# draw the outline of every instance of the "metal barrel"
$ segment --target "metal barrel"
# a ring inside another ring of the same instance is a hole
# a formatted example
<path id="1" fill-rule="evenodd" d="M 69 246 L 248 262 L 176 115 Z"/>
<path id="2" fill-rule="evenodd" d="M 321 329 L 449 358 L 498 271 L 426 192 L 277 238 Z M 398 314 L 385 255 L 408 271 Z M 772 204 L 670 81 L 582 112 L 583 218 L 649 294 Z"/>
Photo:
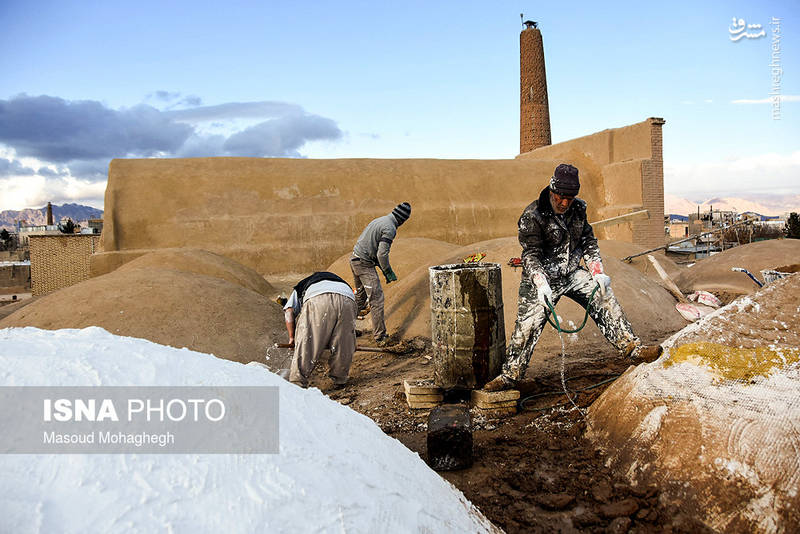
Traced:
<path id="1" fill-rule="evenodd" d="M 428 267 L 431 301 L 431 335 L 433 347 L 434 381 L 437 386 L 447 389 L 470 389 L 479 388 L 499 374 L 505 357 L 505 331 L 503 310 L 501 269 L 498 263 L 464 263 Z"/>

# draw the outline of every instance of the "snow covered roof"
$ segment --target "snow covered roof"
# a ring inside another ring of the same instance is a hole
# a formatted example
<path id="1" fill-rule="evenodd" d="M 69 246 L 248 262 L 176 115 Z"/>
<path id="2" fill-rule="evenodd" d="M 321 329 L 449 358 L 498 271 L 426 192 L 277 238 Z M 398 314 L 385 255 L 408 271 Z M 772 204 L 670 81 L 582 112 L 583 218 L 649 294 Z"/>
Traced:
<path id="1" fill-rule="evenodd" d="M 489 532 L 495 529 L 464 496 L 394 438 L 387 437 L 372 420 L 325 397 L 318 389 L 302 390 L 260 366 L 248 366 L 192 351 L 163 346 L 144 340 L 113 335 L 96 326 L 84 329 L 48 331 L 31 328 L 0 329 L 0 386 L 149 385 L 182 386 L 215 385 L 278 386 L 280 390 L 280 454 L 222 454 L 102 454 L 0 455 L 0 532 L 64 532 L 159 531 L 182 532 Z"/>

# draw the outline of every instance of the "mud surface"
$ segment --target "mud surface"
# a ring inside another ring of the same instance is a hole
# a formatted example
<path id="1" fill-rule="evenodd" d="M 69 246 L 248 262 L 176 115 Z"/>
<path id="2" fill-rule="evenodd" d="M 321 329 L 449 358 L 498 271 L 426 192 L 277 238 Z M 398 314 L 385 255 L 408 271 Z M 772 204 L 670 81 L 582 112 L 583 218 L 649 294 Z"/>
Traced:
<path id="1" fill-rule="evenodd" d="M 714 316 L 705 321 L 702 328 L 686 329 L 685 333 L 674 341 L 674 345 L 678 346 L 685 343 L 710 342 L 742 348 L 756 348 L 761 347 L 782 348 L 800 348 L 800 275 L 795 273 L 771 283 L 741 301 L 736 308 Z M 783 266 L 787 271 L 794 266 Z"/>
<path id="2" fill-rule="evenodd" d="M 32 326 L 45 329 L 78 328 L 98 325 L 113 334 L 141 338 L 178 348 L 184 347 L 242 363 L 256 360 L 266 363 L 274 370 L 288 367 L 288 360 L 263 359 L 274 340 L 285 341 L 286 333 L 281 308 L 267 296 L 277 291 L 254 272 L 228 259 L 203 251 L 182 251 L 178 253 L 162 251 L 138 259 L 109 274 L 90 279 L 27 302 L 8 306 L 9 315 L 0 314 L 0 328 Z"/>
<path id="3" fill-rule="evenodd" d="M 508 532 L 704 532 L 704 528 L 696 519 L 665 503 L 659 487 L 631 487 L 622 473 L 615 473 L 605 465 L 605 457 L 583 436 L 587 424 L 583 416 L 565 397 L 561 385 L 561 355 L 549 354 L 540 358 L 538 367 L 521 386 L 522 398 L 536 396 L 524 402 L 526 409 L 515 416 L 501 419 L 487 419 L 473 413 L 473 466 L 465 470 L 439 473 L 463 492 L 488 518 Z M 356 352 L 350 382 L 344 390 L 333 390 L 323 362 L 312 376 L 311 387 L 318 387 L 333 399 L 371 418 L 387 433 L 427 460 L 426 439 L 428 410 L 410 410 L 405 403 L 402 380 L 430 377 L 432 373 L 429 342 L 418 338 L 406 344 L 414 349 L 406 354 Z M 581 354 L 567 353 L 564 369 L 570 390 L 592 388 L 575 394 L 575 402 L 584 410 L 609 385 L 597 383 L 612 379 L 630 366 L 609 346 L 607 350 Z M 445 403 L 468 403 L 468 396 L 452 392 L 446 396 Z M 369 344 L 359 337 L 359 344 Z"/>
<path id="4" fill-rule="evenodd" d="M 692 510 L 717 532 L 795 532 L 800 524 L 798 486 L 799 475 L 797 422 L 800 418 L 800 376 L 797 369 L 800 356 L 799 316 L 800 274 L 792 274 L 740 299 L 680 331 L 664 343 L 665 352 L 658 362 L 636 368 L 614 382 L 590 408 L 590 420 L 594 425 L 585 435 L 605 451 L 607 464 L 636 484 L 667 483 L 671 502 L 682 502 L 681 510 Z"/>
<path id="5" fill-rule="evenodd" d="M 495 523 L 510 532 L 704 532 L 698 519 L 671 505 L 664 487 L 631 487 L 624 474 L 606 466 L 607 459 L 584 437 L 587 425 L 581 411 L 569 402 L 562 391 L 560 340 L 547 326 L 520 387 L 526 411 L 500 421 L 474 417 L 474 465 L 467 470 L 442 473 Z M 1 320 L 0 327 L 29 325 L 45 328 L 79 328 L 96 324 L 114 333 L 149 339 L 164 344 L 190 348 L 243 362 L 260 361 L 275 369 L 288 367 L 289 349 L 269 349 L 273 342 L 286 340 L 283 317 L 271 294 L 286 290 L 304 275 L 266 285 L 242 269 L 203 254 L 203 258 L 152 257 L 128 268 L 66 288 L 26 305 L 12 305 L 16 312 Z M 373 419 L 383 430 L 426 458 L 426 427 L 428 410 L 409 410 L 404 399 L 403 380 L 426 379 L 434 375 L 429 341 L 415 335 L 430 336 L 427 264 L 450 263 L 469 253 L 484 251 L 491 255 L 485 259 L 502 264 L 505 307 L 513 327 L 520 272 L 507 265 L 507 259 L 520 253 L 514 238 L 481 243 L 461 249 L 440 241 L 410 242 L 406 249 L 399 238 L 391 256 L 401 281 L 386 288 L 389 333 L 404 337 L 403 354 L 356 352 L 348 387 L 334 391 L 323 362 L 314 373 L 311 382 L 335 400 Z M 647 265 L 626 265 L 611 258 L 605 262 L 615 290 L 637 333 L 646 343 L 661 342 L 687 323 L 675 315 L 673 299 L 643 270 Z M 582 410 L 589 406 L 628 365 L 605 340 L 591 323 L 579 334 L 566 336 L 565 378 Z M 728 274 L 756 288 L 743 273 L 730 273 L 730 263 L 752 269 L 794 265 L 800 251 L 794 243 L 777 242 L 723 253 L 691 268 L 691 278 Z M 770 343 L 781 341 L 796 347 L 798 324 L 775 316 L 754 324 L 745 308 L 733 324 L 716 324 L 720 342 L 749 337 Z M 570 327 L 579 325 L 584 311 L 567 300 L 556 309 Z M 797 316 L 795 279 L 788 293 L 775 297 L 782 308 Z M 452 394 L 446 402 L 466 402 L 466 396 Z M 357 342 L 369 347 L 371 340 L 365 335 Z M 359 321 L 358 329 L 368 329 L 368 321 Z"/>
<path id="6" fill-rule="evenodd" d="M 707 290 L 719 296 L 726 293 L 736 296 L 753 293 L 759 288 L 745 273 L 731 272 L 731 267 L 739 267 L 749 270 L 760 282 L 765 281 L 760 270 L 790 267 L 798 263 L 800 256 L 800 239 L 778 239 L 751 243 L 732 248 L 697 262 L 694 266 L 684 270 L 674 281 L 685 294 L 697 290 Z"/>

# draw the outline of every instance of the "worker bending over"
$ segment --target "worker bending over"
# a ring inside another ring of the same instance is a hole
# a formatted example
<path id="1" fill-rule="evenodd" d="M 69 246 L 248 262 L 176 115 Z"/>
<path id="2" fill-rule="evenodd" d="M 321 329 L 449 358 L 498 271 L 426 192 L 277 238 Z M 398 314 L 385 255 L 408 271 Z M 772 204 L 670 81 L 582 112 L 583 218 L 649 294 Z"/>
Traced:
<path id="1" fill-rule="evenodd" d="M 291 363 L 289 380 L 303 387 L 307 387 L 310 376 L 323 350 L 330 348 L 329 375 L 336 388 L 344 387 L 348 379 L 351 364 L 356 345 L 355 327 L 356 307 L 352 288 L 336 274 L 328 272 L 317 272 L 297 283 L 284 306 L 285 321 L 290 343 L 294 345 L 294 355 Z"/>

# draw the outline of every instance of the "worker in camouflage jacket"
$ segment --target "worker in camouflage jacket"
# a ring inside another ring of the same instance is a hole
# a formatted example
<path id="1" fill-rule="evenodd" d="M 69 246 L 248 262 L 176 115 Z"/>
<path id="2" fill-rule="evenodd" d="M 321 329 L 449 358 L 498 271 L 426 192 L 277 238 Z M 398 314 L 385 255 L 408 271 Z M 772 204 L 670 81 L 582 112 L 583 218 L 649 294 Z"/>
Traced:
<path id="1" fill-rule="evenodd" d="M 518 221 L 519 239 L 522 249 L 523 273 L 519 289 L 518 312 L 513 335 L 510 341 L 501 374 L 485 386 L 484 390 L 497 391 L 512 388 L 524 375 L 549 313 L 548 301 L 554 308 L 562 296 L 567 296 L 589 310 L 590 315 L 606 338 L 623 354 L 639 361 L 653 361 L 661 354 L 661 346 L 645 347 L 634 334 L 631 326 L 610 287 L 611 279 L 605 274 L 597 242 L 586 215 L 587 203 L 576 197 L 580 187 L 578 168 L 562 163 L 555 170 L 548 187 L 541 191 L 540 197 L 526 208 Z M 590 299 L 596 287 L 596 291 L 590 307 Z M 583 258 L 586 267 L 579 265 Z"/>

